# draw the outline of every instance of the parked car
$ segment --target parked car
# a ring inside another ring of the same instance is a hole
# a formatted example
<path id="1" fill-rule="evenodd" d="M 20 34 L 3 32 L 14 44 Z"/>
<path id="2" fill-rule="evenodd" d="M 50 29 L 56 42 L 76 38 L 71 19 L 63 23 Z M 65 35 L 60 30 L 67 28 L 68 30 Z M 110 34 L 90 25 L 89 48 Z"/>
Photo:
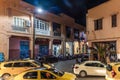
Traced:
<path id="1" fill-rule="evenodd" d="M 33 68 L 39 67 L 42 65 L 40 63 L 34 60 L 15 60 L 17 61 L 13 61 L 1 62 L 0 65 L 0 77 L 4 78 L 2 79 L 6 79 L 10 76 L 13 75 L 18 74 L 26 70 Z M 50 66 L 48 65 L 43 64 L 43 66 L 50 68 Z"/>
<path id="2" fill-rule="evenodd" d="M 109 63 L 106 68 L 106 75 L 105 79 L 108 80 L 120 80 L 120 62 L 116 62 L 112 63 Z"/>
<path id="3" fill-rule="evenodd" d="M 59 60 L 61 61 L 66 60 L 65 56 L 62 54 L 61 53 L 58 57 L 58 61 Z"/>
<path id="4" fill-rule="evenodd" d="M 106 72 L 106 68 L 105 67 L 107 66 L 99 61 L 85 61 L 81 63 L 76 63 L 73 67 L 73 73 L 75 73 L 75 74 L 80 76 L 83 77 L 90 75 L 93 76 L 105 76 Z"/>
<path id="5" fill-rule="evenodd" d="M 52 55 L 43 55 L 45 56 L 38 55 L 36 58 L 37 61 L 47 63 L 51 63 L 58 62 L 58 58 Z"/>
<path id="6" fill-rule="evenodd" d="M 44 68 L 37 68 L 29 70 L 28 70 L 21 73 L 15 76 L 9 78 L 11 79 L 7 79 L 10 80 L 75 80 L 76 76 L 74 74 L 66 72 L 62 72 L 52 68 L 48 69 Z"/>

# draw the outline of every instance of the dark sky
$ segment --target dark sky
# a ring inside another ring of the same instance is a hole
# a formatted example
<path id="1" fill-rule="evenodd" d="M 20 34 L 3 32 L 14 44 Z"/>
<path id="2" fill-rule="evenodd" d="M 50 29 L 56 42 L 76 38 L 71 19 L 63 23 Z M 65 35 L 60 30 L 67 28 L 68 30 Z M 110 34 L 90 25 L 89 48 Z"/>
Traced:
<path id="1" fill-rule="evenodd" d="M 41 7 L 43 9 L 53 13 L 56 14 L 64 13 L 74 18 L 76 22 L 82 25 L 86 26 L 86 16 L 85 18 L 88 9 L 92 8 L 108 0 L 23 0 L 29 3 L 38 7 Z"/>

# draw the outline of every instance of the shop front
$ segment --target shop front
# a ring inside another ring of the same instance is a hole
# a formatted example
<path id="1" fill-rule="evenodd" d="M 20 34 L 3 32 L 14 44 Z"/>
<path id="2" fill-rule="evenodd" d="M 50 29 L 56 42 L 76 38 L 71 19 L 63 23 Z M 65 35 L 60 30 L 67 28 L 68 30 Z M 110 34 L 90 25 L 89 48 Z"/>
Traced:
<path id="1" fill-rule="evenodd" d="M 66 42 L 66 55 L 69 54 L 69 55 L 73 55 L 73 42 Z"/>
<path id="2" fill-rule="evenodd" d="M 99 58 L 99 56 L 97 55 L 102 54 L 101 56 L 104 60 L 107 56 L 112 63 L 113 61 L 117 60 L 117 52 L 116 45 L 117 47 L 116 41 L 106 41 L 104 42 L 93 42 L 92 45 L 94 50 L 92 50 L 93 57 L 92 55 L 93 59 L 94 60 L 95 60 Z"/>
<path id="3" fill-rule="evenodd" d="M 11 38 L 10 36 L 9 43 L 9 58 L 10 60 L 19 59 L 30 58 L 30 52 L 29 45 L 30 41 L 28 37 L 24 37 L 12 36 Z"/>
<path id="4" fill-rule="evenodd" d="M 41 38 L 37 38 L 35 41 L 35 56 L 33 57 L 36 57 L 37 55 L 46 56 L 44 55 L 49 55 L 49 39 Z"/>
<path id="5" fill-rule="evenodd" d="M 56 56 L 57 58 L 61 53 L 61 40 L 57 39 L 54 39 L 53 42 L 53 51 L 52 55 Z"/>
<path id="6" fill-rule="evenodd" d="M 74 54 L 79 54 L 80 53 L 79 42 L 78 41 L 74 41 Z"/>
<path id="7" fill-rule="evenodd" d="M 74 54 L 79 54 L 80 52 L 80 45 L 79 34 L 79 30 L 75 28 L 74 29 L 74 44 L 73 42 L 74 46 Z"/>

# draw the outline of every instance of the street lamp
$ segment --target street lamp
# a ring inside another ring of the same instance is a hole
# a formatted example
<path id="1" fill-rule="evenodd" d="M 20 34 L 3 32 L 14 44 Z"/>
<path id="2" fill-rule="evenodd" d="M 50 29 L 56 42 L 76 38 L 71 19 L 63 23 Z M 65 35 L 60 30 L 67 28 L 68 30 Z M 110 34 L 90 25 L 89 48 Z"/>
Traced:
<path id="1" fill-rule="evenodd" d="M 39 8 L 36 10 L 38 13 L 42 13 L 43 11 L 43 9 Z"/>
<path id="2" fill-rule="evenodd" d="M 35 26 L 36 28 L 35 23 L 35 18 L 36 14 L 44 12 L 42 11 L 44 10 L 40 8 L 36 8 L 33 13 L 33 59 L 35 56 L 35 38 L 36 40 L 35 35 Z"/>

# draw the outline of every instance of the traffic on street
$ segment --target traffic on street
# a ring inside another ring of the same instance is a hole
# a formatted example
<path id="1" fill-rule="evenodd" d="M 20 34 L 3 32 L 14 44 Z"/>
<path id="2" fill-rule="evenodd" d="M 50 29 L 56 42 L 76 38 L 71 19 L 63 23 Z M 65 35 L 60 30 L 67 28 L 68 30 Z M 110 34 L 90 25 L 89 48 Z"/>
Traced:
<path id="1" fill-rule="evenodd" d="M 0 80 L 120 80 L 120 22 L 120 0 L 0 0 Z"/>
<path id="2" fill-rule="evenodd" d="M 48 79 L 62 80 L 60 79 L 65 80 L 63 79 L 68 80 L 94 80 L 98 79 L 96 80 L 105 80 L 105 77 L 104 68 L 103 71 L 99 71 L 102 70 L 103 69 L 92 68 L 88 69 L 82 69 L 81 65 L 79 70 L 77 72 L 81 70 L 81 69 L 86 73 L 87 74 L 82 73 L 83 74 L 76 74 L 76 73 L 75 71 L 74 73 L 74 68 L 79 66 L 78 65 L 78 62 L 77 64 L 76 62 L 76 60 L 75 59 L 60 61 L 53 63 L 42 63 L 38 61 L 29 59 L 24 59 L 26 60 L 19 60 L 9 61 L 1 62 L 0 66 L 1 68 L 0 72 L 1 76 L 1 80 L 3 79 L 4 80 L 23 80 L 28 79 L 26 80 L 37 79 L 43 79 L 50 80 Z M 107 66 L 98 61 L 83 61 L 85 62 L 79 63 L 80 64 L 84 63 L 85 64 L 95 63 L 98 63 L 102 65 L 102 67 L 105 66 Z M 90 71 L 91 73 L 91 69 L 93 71 L 95 70 L 99 72 L 96 72 L 96 74 L 90 73 L 88 72 Z M 100 72 L 100 74 L 99 75 L 95 75 L 98 74 L 98 73 Z M 89 66 L 85 67 L 88 68 L 89 68 Z M 76 63 L 77 65 L 78 66 L 75 66 Z M 89 76 L 88 73 L 90 74 Z M 40 75 L 39 73 L 40 71 Z M 104 73 L 101 73 L 102 72 Z M 39 76 L 41 77 L 38 77 Z"/>
<path id="3" fill-rule="evenodd" d="M 62 71 L 71 72 L 69 73 L 74 73 L 72 69 L 74 64 L 76 63 L 76 60 L 74 59 L 72 60 L 62 61 L 55 63 L 54 62 L 54 66 L 58 69 Z M 77 76 L 77 80 L 105 80 L 105 75 L 103 76 L 98 76 L 92 75 L 94 76 L 87 76 L 85 77 Z M 94 70 L 93 68 L 92 70 Z M 102 73 L 101 75 L 103 75 Z"/>

